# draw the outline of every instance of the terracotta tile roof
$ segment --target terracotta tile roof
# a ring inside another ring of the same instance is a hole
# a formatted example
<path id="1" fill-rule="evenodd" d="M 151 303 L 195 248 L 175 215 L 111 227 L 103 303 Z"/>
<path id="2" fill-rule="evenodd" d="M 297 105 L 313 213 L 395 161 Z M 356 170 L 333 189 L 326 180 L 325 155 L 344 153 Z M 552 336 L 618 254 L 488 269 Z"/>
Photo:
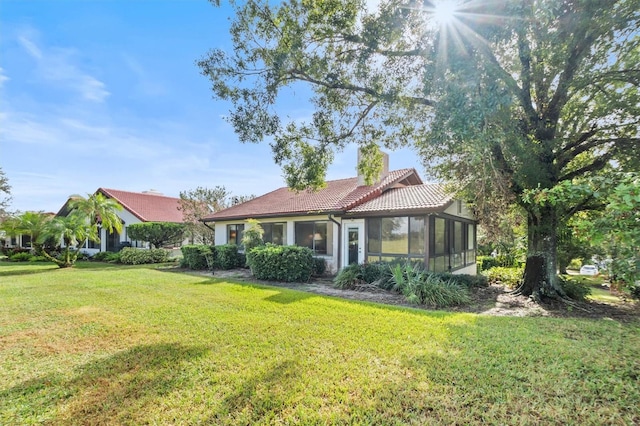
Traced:
<path id="1" fill-rule="evenodd" d="M 358 186 L 358 177 L 337 180 L 327 181 L 327 186 L 318 192 L 305 191 L 298 193 L 292 191 L 286 187 L 281 188 L 241 204 L 220 211 L 205 217 L 204 221 L 286 216 L 294 214 L 326 213 L 331 212 L 344 212 L 379 195 L 383 190 L 405 182 L 409 184 L 422 183 L 414 168 L 391 171 L 380 183 L 369 186 Z"/>
<path id="2" fill-rule="evenodd" d="M 423 184 L 391 189 L 390 189 L 379 196 L 369 201 L 350 209 L 348 213 L 383 212 L 392 211 L 415 210 L 443 210 L 452 202 L 453 196 L 445 192 L 442 184 Z"/>
<path id="3" fill-rule="evenodd" d="M 95 192 L 101 192 L 106 196 L 116 200 L 127 210 L 143 222 L 174 222 L 179 223 L 183 222 L 183 212 L 178 209 L 180 199 L 157 194 L 152 192 L 148 193 L 138 193 L 104 188 L 100 188 Z"/>

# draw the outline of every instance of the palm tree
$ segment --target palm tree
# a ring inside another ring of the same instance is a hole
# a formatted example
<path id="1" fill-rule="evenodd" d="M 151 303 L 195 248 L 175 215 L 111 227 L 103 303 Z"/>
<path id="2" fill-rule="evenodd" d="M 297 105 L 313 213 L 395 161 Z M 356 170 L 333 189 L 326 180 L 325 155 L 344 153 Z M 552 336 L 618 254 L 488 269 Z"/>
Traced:
<path id="1" fill-rule="evenodd" d="M 85 198 L 80 196 L 73 196 L 69 203 L 70 211 L 75 211 L 82 212 L 85 216 L 89 218 L 89 222 L 93 227 L 99 224 L 109 232 L 116 230 L 120 234 L 122 230 L 122 222 L 116 211 L 123 211 L 123 207 L 116 201 L 110 198 L 105 197 L 102 193 L 96 193 Z"/>
<path id="2" fill-rule="evenodd" d="M 85 213 L 78 211 L 74 211 L 66 216 L 59 216 L 48 222 L 41 236 L 41 242 L 49 238 L 55 239 L 57 241 L 62 241 L 64 245 L 62 258 L 54 257 L 45 250 L 41 252 L 46 258 L 54 262 L 61 268 L 72 267 L 75 263 L 80 252 L 80 247 L 86 240 L 99 241 L 99 237 L 97 231 L 97 226 L 90 224 Z"/>
<path id="3" fill-rule="evenodd" d="M 40 243 L 41 239 L 40 237 L 49 221 L 51 220 L 51 216 L 42 212 L 38 212 L 28 211 L 16 216 L 11 217 L 2 222 L 0 227 L 8 236 L 15 237 L 19 235 L 30 236 L 32 247 L 36 252 L 40 251 L 41 245 Z"/>

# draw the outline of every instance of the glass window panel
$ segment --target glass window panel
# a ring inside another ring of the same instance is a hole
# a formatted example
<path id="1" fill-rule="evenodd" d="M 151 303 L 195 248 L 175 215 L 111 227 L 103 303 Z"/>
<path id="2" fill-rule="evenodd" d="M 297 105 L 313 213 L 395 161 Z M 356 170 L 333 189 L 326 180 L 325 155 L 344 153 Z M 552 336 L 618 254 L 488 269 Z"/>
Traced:
<path id="1" fill-rule="evenodd" d="M 463 226 L 462 222 L 456 221 L 454 223 L 454 244 L 453 251 L 456 253 L 462 253 L 463 249 L 463 235 L 462 230 Z"/>
<path id="2" fill-rule="evenodd" d="M 295 243 L 297 246 L 309 248 L 313 250 L 314 224 L 311 222 L 296 222 L 295 225 Z"/>
<path id="3" fill-rule="evenodd" d="M 381 253 L 381 225 L 382 219 L 375 218 L 373 219 L 368 219 L 368 252 L 373 253 Z"/>
<path id="4" fill-rule="evenodd" d="M 475 250 L 469 250 L 468 252 L 467 250 L 466 264 L 471 264 L 475 263 L 476 259 L 476 255 Z"/>
<path id="5" fill-rule="evenodd" d="M 435 218 L 434 229 L 433 231 L 435 240 L 434 249 L 434 254 L 437 255 L 446 253 L 446 232 L 445 223 L 446 225 L 445 219 L 441 218 Z"/>
<path id="6" fill-rule="evenodd" d="M 314 246 L 314 250 L 316 254 L 327 254 L 327 223 L 320 222 L 316 222 L 313 237 Z"/>
<path id="7" fill-rule="evenodd" d="M 285 223 L 266 223 L 261 225 L 264 231 L 263 238 L 264 243 L 270 243 L 278 245 L 283 245 L 285 240 Z"/>
<path id="8" fill-rule="evenodd" d="M 467 249 L 471 250 L 475 249 L 475 225 L 473 224 L 468 224 L 468 232 L 467 245 Z"/>
<path id="9" fill-rule="evenodd" d="M 397 254 L 408 254 L 408 217 L 394 217 L 392 218 L 382 218 L 382 253 Z"/>
<path id="10" fill-rule="evenodd" d="M 409 229 L 410 233 L 409 244 L 409 249 L 411 254 L 424 254 L 425 250 L 425 234 L 426 230 L 424 217 L 411 217 L 409 220 Z"/>

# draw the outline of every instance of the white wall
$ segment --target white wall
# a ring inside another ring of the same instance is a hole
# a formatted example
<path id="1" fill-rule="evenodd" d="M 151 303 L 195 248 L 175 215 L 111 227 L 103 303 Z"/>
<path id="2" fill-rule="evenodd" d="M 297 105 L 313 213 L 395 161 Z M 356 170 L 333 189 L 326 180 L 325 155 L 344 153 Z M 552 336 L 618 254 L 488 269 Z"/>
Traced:
<path id="1" fill-rule="evenodd" d="M 460 200 L 454 200 L 453 203 L 443 212 L 450 215 L 455 216 L 461 217 L 472 220 L 476 220 L 475 219 L 472 213 L 464 202 Z"/>
<path id="2" fill-rule="evenodd" d="M 303 216 L 296 216 L 276 218 L 261 219 L 259 223 L 286 223 L 286 245 L 295 245 L 295 222 L 322 221 L 328 221 L 331 225 L 332 231 L 328 238 L 327 244 L 332 247 L 332 255 L 322 256 L 317 256 L 324 258 L 327 264 L 327 270 L 333 272 L 337 272 L 338 260 L 338 256 L 339 230 L 337 225 L 333 222 L 329 220 L 327 215 L 305 215 Z M 246 229 L 247 225 L 247 221 L 243 220 L 232 220 L 228 221 L 219 221 L 215 222 L 215 245 L 222 245 L 227 244 L 227 235 L 226 226 L 232 224 L 244 224 Z M 340 218 L 335 219 L 340 223 Z"/>

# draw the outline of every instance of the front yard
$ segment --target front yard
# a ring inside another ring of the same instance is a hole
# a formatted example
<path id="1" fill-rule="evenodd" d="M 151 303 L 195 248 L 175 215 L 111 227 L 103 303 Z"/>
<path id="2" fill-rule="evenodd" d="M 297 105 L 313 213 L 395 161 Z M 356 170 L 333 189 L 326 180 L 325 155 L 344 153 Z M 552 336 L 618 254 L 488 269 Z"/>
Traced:
<path id="1" fill-rule="evenodd" d="M 640 424 L 640 322 L 543 317 L 531 318 L 496 317 L 463 312 L 436 312 L 341 299 L 288 289 L 180 273 L 145 266 L 131 267 L 82 262 L 74 269 L 59 269 L 53 265 L 0 263 L 0 424 L 449 424 Z"/>

